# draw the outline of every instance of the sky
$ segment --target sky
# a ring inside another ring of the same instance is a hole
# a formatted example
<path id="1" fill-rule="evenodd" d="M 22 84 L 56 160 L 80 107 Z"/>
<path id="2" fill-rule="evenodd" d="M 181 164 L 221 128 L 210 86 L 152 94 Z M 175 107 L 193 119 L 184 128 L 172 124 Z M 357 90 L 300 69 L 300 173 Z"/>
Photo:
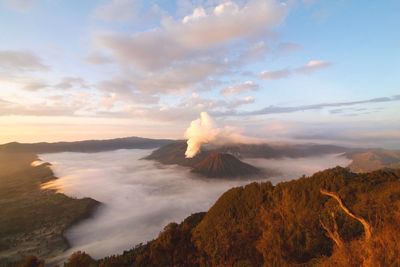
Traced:
<path id="1" fill-rule="evenodd" d="M 400 17 L 400 2 L 396 0 L 379 1 L 339 0 L 186 0 L 96 0 L 78 1 L 56 0 L 0 0 L 0 143 L 15 141 L 26 142 L 97 139 L 131 136 L 162 138 L 183 138 L 185 129 L 202 112 L 207 112 L 220 125 L 228 126 L 245 135 L 268 140 L 337 143 L 351 145 L 376 146 L 400 149 Z"/>

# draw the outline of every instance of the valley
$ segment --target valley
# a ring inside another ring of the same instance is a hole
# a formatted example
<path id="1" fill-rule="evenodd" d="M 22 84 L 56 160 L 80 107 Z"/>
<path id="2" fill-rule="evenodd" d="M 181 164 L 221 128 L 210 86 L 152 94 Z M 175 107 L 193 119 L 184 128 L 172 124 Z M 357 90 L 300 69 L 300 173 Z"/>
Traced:
<path id="1" fill-rule="evenodd" d="M 15 216 L 7 216 L 8 225 L 18 220 L 39 220 L 37 227 L 18 226 L 12 233 L 10 227 L 5 228 L 3 247 L 12 244 L 20 249 L 18 254 L 13 254 L 12 246 L 2 251 L 3 262 L 18 260 L 32 253 L 52 264 L 63 262 L 76 251 L 84 251 L 96 260 L 130 249 L 134 244 L 144 244 L 148 241 L 156 238 L 161 229 L 170 222 L 180 222 L 189 214 L 206 211 L 214 204 L 225 191 L 254 182 L 269 183 L 280 188 L 282 183 L 306 175 L 311 175 L 317 171 L 338 166 L 360 166 L 360 157 L 364 166 L 374 166 L 378 169 L 395 165 L 396 161 L 384 159 L 377 165 L 371 165 L 367 161 L 381 159 L 370 155 L 388 155 L 395 158 L 397 151 L 368 150 L 318 145 L 240 145 L 216 147 L 206 147 L 197 157 L 190 159 L 184 157 L 186 143 L 179 141 L 170 141 L 165 145 L 155 149 L 127 149 L 107 151 L 108 144 L 113 141 L 106 140 L 103 148 L 102 141 L 96 144 L 96 149 L 105 152 L 88 153 L 63 151 L 36 155 L 30 152 L 14 151 L 8 145 L 2 152 L 2 166 L 7 166 L 3 179 L 4 190 L 22 186 L 27 189 L 33 188 L 32 194 L 21 194 L 25 197 L 20 200 L 10 195 L 2 201 L 3 205 L 9 200 L 16 204 L 1 210 Z M 28 204 L 36 210 L 35 214 L 26 214 L 26 209 L 21 207 Z M 51 206 L 63 207 L 63 212 L 57 213 Z M 143 245 L 139 250 L 145 253 L 148 245 Z M 194 215 L 197 222 L 205 215 Z M 58 222 L 47 222 L 47 218 Z M 198 246 L 193 243 L 184 246 Z M 157 243 L 156 239 L 148 244 Z M 43 204 L 50 201 L 52 205 Z M 360 168 L 354 171 L 362 172 Z"/>

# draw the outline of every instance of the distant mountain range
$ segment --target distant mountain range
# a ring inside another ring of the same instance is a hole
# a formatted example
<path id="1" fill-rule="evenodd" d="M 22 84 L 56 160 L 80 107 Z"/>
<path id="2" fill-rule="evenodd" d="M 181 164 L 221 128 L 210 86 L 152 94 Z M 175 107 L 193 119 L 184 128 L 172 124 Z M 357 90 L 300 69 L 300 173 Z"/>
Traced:
<path id="1" fill-rule="evenodd" d="M 368 172 L 384 168 L 389 168 L 393 169 L 400 168 L 400 151 L 379 149 L 369 150 L 357 152 L 352 152 L 346 153 L 346 156 L 352 159 L 352 163 L 348 166 L 352 172 Z"/>
<path id="2" fill-rule="evenodd" d="M 157 161 L 163 164 L 175 164 L 193 168 L 207 157 L 210 153 L 215 152 L 233 155 L 236 159 L 253 158 L 264 158 L 268 159 L 291 158 L 297 158 L 315 156 L 327 154 L 340 153 L 352 160 L 352 163 L 348 166 L 352 172 L 367 172 L 384 168 L 400 168 L 400 151 L 396 150 L 375 149 L 365 148 L 351 148 L 342 146 L 322 144 L 296 144 L 288 143 L 284 144 L 274 143 L 252 144 L 232 144 L 220 146 L 205 145 L 200 153 L 193 158 L 189 159 L 185 157 L 185 153 L 187 145 L 185 140 L 158 139 L 154 139 L 138 137 L 121 138 L 101 140 L 89 140 L 72 142 L 38 143 L 20 143 L 16 142 L 0 145 L 0 152 L 11 153 L 19 152 L 40 154 L 41 153 L 78 152 L 91 153 L 121 149 L 157 149 L 144 159 Z"/>
<path id="3" fill-rule="evenodd" d="M 268 159 L 291 158 L 296 158 L 316 156 L 320 156 L 326 154 L 342 154 L 353 161 L 347 167 L 352 171 L 357 173 L 374 171 L 383 168 L 400 168 L 400 151 L 396 150 L 375 149 L 365 148 L 352 148 L 334 145 L 316 144 L 240 144 L 225 145 L 217 147 L 213 146 L 207 146 L 197 155 L 193 158 L 186 158 L 185 153 L 187 146 L 186 141 L 182 140 L 178 140 L 169 143 L 155 150 L 148 156 L 144 159 L 154 160 L 167 165 L 175 164 L 188 167 L 194 168 L 206 159 L 210 153 L 216 153 L 229 154 L 239 159 L 252 158 L 264 158 Z M 197 173 L 204 173 L 201 170 Z M 202 164 L 205 170 L 204 164 Z"/>
<path id="4" fill-rule="evenodd" d="M 167 139 L 153 139 L 137 137 L 125 137 L 127 138 L 122 138 L 102 140 L 91 140 L 71 142 L 63 142 L 49 143 L 45 142 L 39 143 L 20 143 L 14 142 L 2 145 L 0 145 L 0 151 L 7 152 L 20 152 L 43 153 L 73 152 L 83 152 L 90 153 L 123 149 L 150 149 L 159 147 L 174 141 Z"/>
<path id="5" fill-rule="evenodd" d="M 184 166 L 192 166 L 197 162 L 202 160 L 206 154 L 213 151 L 223 153 L 228 153 L 240 158 L 261 158 L 274 159 L 287 157 L 288 158 L 296 158 L 336 153 L 355 152 L 361 149 L 348 148 L 340 146 L 320 144 L 269 144 L 265 143 L 261 144 L 235 144 L 220 146 L 205 146 L 201 152 L 201 153 L 190 159 L 185 158 L 185 153 L 187 146 L 186 141 L 182 140 L 177 140 L 157 149 L 145 159 L 150 159 L 158 161 L 164 164 L 176 164 Z"/>

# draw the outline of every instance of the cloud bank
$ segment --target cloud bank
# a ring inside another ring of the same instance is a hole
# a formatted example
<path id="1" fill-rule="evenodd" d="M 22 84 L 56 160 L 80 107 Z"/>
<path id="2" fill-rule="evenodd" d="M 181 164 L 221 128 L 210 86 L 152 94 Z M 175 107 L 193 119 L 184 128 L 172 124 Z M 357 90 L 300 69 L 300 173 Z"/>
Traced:
<path id="1" fill-rule="evenodd" d="M 96 213 L 93 218 L 84 221 L 68 230 L 65 235 L 71 246 L 60 260 L 64 260 L 73 252 L 78 250 L 85 251 L 95 258 L 99 258 L 118 253 L 155 238 L 165 225 L 173 221 L 180 222 L 192 213 L 208 210 L 221 194 L 232 187 L 246 184 L 250 181 L 208 180 L 193 176 L 187 168 L 176 166 L 164 166 L 151 161 L 139 160 L 152 151 L 146 150 L 118 150 L 118 151 L 89 154 L 81 153 L 64 153 L 40 155 L 41 159 L 52 164 L 52 168 L 59 179 L 47 184 L 47 188 L 55 188 L 72 197 L 90 197 L 100 201 L 104 204 Z M 332 155 L 317 158 L 289 159 L 284 159 L 277 161 L 260 161 L 254 163 L 259 167 L 271 167 L 280 174 L 270 178 L 273 183 L 298 177 L 304 174 L 308 175 L 323 168 L 346 164 L 348 160 Z"/>
<path id="2" fill-rule="evenodd" d="M 327 61 L 319 60 L 310 60 L 310 61 L 305 64 L 305 65 L 294 68 L 287 68 L 279 70 L 271 71 L 264 71 L 259 74 L 260 78 L 266 80 L 274 80 L 279 79 L 286 78 L 294 74 L 308 74 L 328 67 L 332 65 L 332 63 Z"/>

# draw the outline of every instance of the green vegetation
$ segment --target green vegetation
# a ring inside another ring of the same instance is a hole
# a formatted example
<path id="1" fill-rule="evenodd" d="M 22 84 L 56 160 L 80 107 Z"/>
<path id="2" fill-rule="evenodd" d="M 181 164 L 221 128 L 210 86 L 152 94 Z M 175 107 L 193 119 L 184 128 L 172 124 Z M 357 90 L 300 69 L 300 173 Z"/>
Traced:
<path id="1" fill-rule="evenodd" d="M 79 220 L 89 216 L 99 203 L 92 199 L 87 198 L 83 199 L 74 199 L 53 191 L 45 190 L 40 190 L 40 184 L 55 179 L 52 171 L 46 164 L 36 167 L 32 167 L 30 163 L 37 159 L 37 155 L 30 153 L 8 153 L 0 152 L 0 266 L 8 263 L 12 266 L 11 262 L 19 260 L 24 257 L 30 255 L 35 255 L 41 258 L 46 258 L 57 255 L 64 251 L 68 246 L 67 242 L 63 236 L 63 232 L 71 225 Z"/>
<path id="2" fill-rule="evenodd" d="M 338 167 L 317 173 L 310 177 L 306 177 L 274 186 L 270 183 L 253 183 L 243 187 L 234 188 L 224 193 L 207 213 L 193 214 L 180 224 L 172 223 L 166 226 L 156 239 L 145 244 L 141 244 L 123 254 L 107 257 L 98 261 L 93 261 L 86 255 L 81 253 L 71 257 L 70 261 L 80 257 L 83 263 L 72 266 L 83 267 L 174 266 L 234 266 L 238 267 L 251 266 L 376 266 L 400 266 L 400 240 L 400 170 L 383 170 L 362 174 L 355 174 L 346 169 Z"/>

